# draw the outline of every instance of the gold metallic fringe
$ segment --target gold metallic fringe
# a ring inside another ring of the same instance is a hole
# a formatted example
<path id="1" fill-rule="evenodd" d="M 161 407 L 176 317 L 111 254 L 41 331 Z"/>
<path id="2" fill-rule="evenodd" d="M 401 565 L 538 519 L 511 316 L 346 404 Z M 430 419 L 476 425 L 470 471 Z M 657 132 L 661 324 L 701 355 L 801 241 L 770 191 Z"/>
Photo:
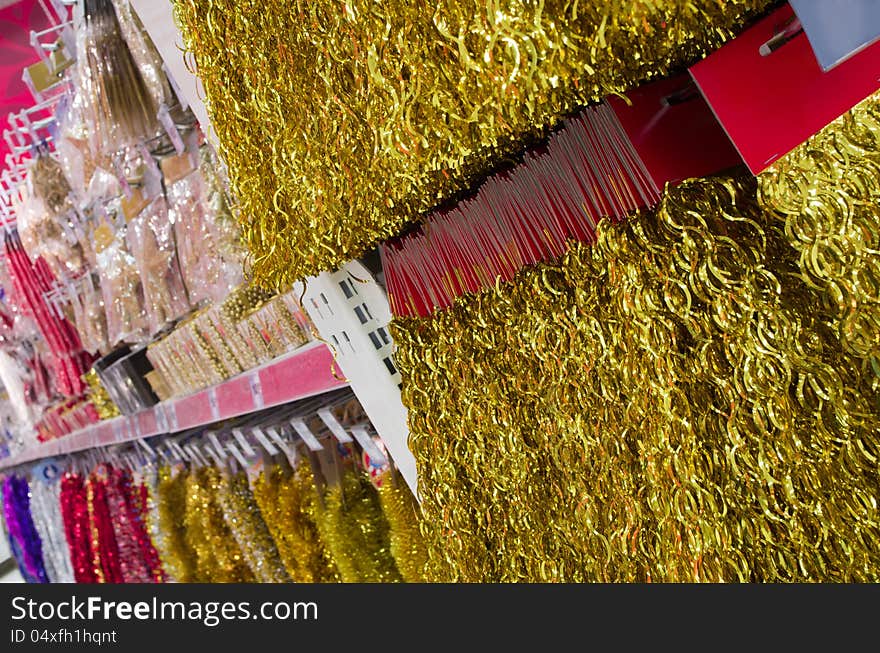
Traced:
<path id="1" fill-rule="evenodd" d="M 471 186 L 479 177 L 581 106 L 694 62 L 741 30 L 747 21 L 775 3 L 771 0 L 609 0 L 588 2 L 512 1 L 470 4 L 447 0 L 435 3 L 316 0 L 287 2 L 259 0 L 175 0 L 175 15 L 205 87 L 209 109 L 237 199 L 257 281 L 277 287 L 342 264 L 444 200 Z"/>
<path id="2" fill-rule="evenodd" d="M 410 443 L 418 462 L 430 580 L 472 581 L 880 581 L 880 479 L 880 416 L 873 376 L 851 341 L 842 348 L 838 327 L 842 319 L 820 283 L 810 279 L 782 221 L 761 211 L 754 181 L 722 178 L 690 181 L 666 193 L 658 210 L 617 226 L 602 224 L 595 247 L 576 246 L 558 262 L 524 270 L 514 283 L 460 300 L 453 308 L 428 319 L 399 320 L 393 325 L 410 424 Z M 853 202 L 877 201 L 875 180 L 847 192 Z M 847 209 L 834 201 L 811 197 L 817 215 L 830 216 Z M 857 303 L 870 304 L 870 286 L 849 287 Z"/>
<path id="3" fill-rule="evenodd" d="M 775 164 L 759 177 L 759 199 L 765 210 L 773 212 L 783 221 L 787 239 L 796 251 L 802 279 L 823 298 L 823 309 L 844 351 L 863 361 L 865 371 L 875 375 L 870 388 L 876 397 L 880 387 L 880 201 L 880 94 L 876 94 L 840 118 Z"/>

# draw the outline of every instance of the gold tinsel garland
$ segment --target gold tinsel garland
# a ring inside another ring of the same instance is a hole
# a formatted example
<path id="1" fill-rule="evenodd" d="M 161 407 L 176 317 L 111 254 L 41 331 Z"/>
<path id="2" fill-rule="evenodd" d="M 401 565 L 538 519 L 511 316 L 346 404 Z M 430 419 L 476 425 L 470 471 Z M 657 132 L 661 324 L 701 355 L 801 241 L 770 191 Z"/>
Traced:
<path id="1" fill-rule="evenodd" d="M 340 582 L 339 572 L 320 538 L 314 519 L 316 498 L 311 470 L 306 463 L 287 475 L 279 465 L 262 474 L 255 480 L 253 492 L 263 518 L 271 533 L 288 574 L 293 581 L 303 583 L 326 582 Z"/>
<path id="2" fill-rule="evenodd" d="M 401 582 L 401 578 L 390 549 L 388 523 L 382 511 L 377 492 L 364 473 L 348 468 L 342 475 L 340 484 L 328 488 L 324 496 L 324 506 L 316 505 L 316 520 L 321 537 L 337 566 L 342 583 Z"/>
<path id="3" fill-rule="evenodd" d="M 91 369 L 82 376 L 89 387 L 88 396 L 90 401 L 94 406 L 100 419 L 104 420 L 119 416 L 121 414 L 118 408 L 103 385 L 95 370 Z"/>
<path id="4" fill-rule="evenodd" d="M 692 180 L 666 193 L 658 210 L 617 226 L 602 224 L 595 247 L 575 246 L 560 262 L 524 270 L 513 284 L 461 299 L 454 308 L 427 319 L 399 320 L 393 325 L 421 490 L 431 580 L 498 581 L 877 581 L 880 577 L 880 485 L 876 472 L 880 448 L 880 410 L 861 359 L 842 348 L 822 290 L 806 283 L 782 222 L 760 211 L 754 180 L 724 179 Z M 825 205 L 823 215 L 840 209 Z"/>
<path id="5" fill-rule="evenodd" d="M 473 5 L 447 0 L 432 4 L 321 0 L 288 2 L 175 0 L 175 14 L 205 87 L 210 112 L 237 197 L 257 280 L 278 287 L 340 264 L 399 231 L 404 224 L 465 188 L 532 138 L 541 137 L 560 118 L 588 103 L 666 74 L 704 56 L 740 30 L 746 22 L 771 5 L 774 0 L 607 0 L 595 2 L 508 2 Z"/>
<path id="6" fill-rule="evenodd" d="M 197 554 L 190 544 L 186 536 L 185 516 L 187 496 L 187 473 L 164 465 L 159 467 L 157 474 L 156 498 L 157 520 L 162 537 L 154 540 L 163 563 L 169 574 L 176 582 L 186 583 L 197 582 Z"/>
<path id="7" fill-rule="evenodd" d="M 379 489 L 381 504 L 390 529 L 390 549 L 398 569 L 404 581 L 410 583 L 425 582 L 425 567 L 427 563 L 427 551 L 424 539 L 419 529 L 419 510 L 418 505 L 405 482 L 396 474 L 390 471 L 384 474 Z"/>
<path id="8" fill-rule="evenodd" d="M 258 506 L 249 485 L 247 474 L 243 471 L 223 475 L 217 496 L 228 526 L 240 548 L 246 562 L 257 581 L 264 583 L 291 582 L 268 528 L 262 517 Z"/>
<path id="9" fill-rule="evenodd" d="M 196 582 L 254 582 L 255 578 L 241 549 L 227 523 L 218 498 L 222 490 L 223 484 L 220 471 L 211 467 L 191 469 L 186 478 L 186 493 L 184 522 L 186 527 L 186 540 L 197 556 Z"/>

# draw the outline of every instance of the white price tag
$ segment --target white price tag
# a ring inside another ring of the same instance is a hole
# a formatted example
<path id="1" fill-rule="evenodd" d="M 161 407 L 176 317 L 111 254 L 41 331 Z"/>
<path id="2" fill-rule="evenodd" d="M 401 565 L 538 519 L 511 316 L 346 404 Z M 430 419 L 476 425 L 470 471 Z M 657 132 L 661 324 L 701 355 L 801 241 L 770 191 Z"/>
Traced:
<path id="1" fill-rule="evenodd" d="M 318 411 L 318 415 L 331 431 L 336 438 L 341 443 L 348 443 L 352 442 L 352 439 L 333 414 L 331 410 L 327 408 L 323 408 Z"/>
<path id="2" fill-rule="evenodd" d="M 164 410 L 164 405 L 159 404 L 153 407 L 154 416 L 156 421 L 158 433 L 160 434 L 164 434 L 168 432 L 168 428 L 167 421 Z"/>
<path id="3" fill-rule="evenodd" d="M 251 431 L 253 434 L 269 456 L 273 456 L 279 453 L 279 449 L 271 442 L 261 428 L 256 427 Z"/>
<path id="4" fill-rule="evenodd" d="M 216 454 L 218 463 L 222 466 L 222 461 L 226 459 L 227 457 L 224 451 L 217 438 L 215 433 L 211 432 L 207 432 L 206 434 L 213 449 L 213 453 Z"/>
<path id="5" fill-rule="evenodd" d="M 208 462 L 201 453 L 198 449 L 192 442 L 182 447 L 187 452 L 190 459 L 195 462 L 204 466 L 209 466 Z"/>
<path id="6" fill-rule="evenodd" d="M 220 414 L 219 407 L 216 390 L 216 387 L 210 387 L 207 392 L 208 400 L 211 412 L 212 418 L 215 421 L 220 419 Z"/>
<path id="7" fill-rule="evenodd" d="M 352 434 L 369 457 L 372 463 L 380 467 L 385 466 L 388 462 L 386 457 L 378 447 L 370 435 L 363 426 L 356 426 L 351 429 Z"/>
<path id="8" fill-rule="evenodd" d="M 291 425 L 306 444 L 311 451 L 321 451 L 323 448 L 316 436 L 312 432 L 301 418 L 296 418 L 291 420 Z"/>
<path id="9" fill-rule="evenodd" d="M 174 404 L 173 403 L 166 405 L 165 410 L 166 411 L 167 425 L 169 432 L 176 432 L 179 430 L 178 421 Z"/>
<path id="10" fill-rule="evenodd" d="M 241 447 L 242 451 L 247 455 L 252 457 L 256 456 L 256 452 L 250 444 L 246 439 L 241 429 L 233 429 L 232 433 L 235 439 Z"/>
<path id="11" fill-rule="evenodd" d="M 261 385 L 259 374 L 255 372 L 249 375 L 248 379 L 251 393 L 254 403 L 255 409 L 260 409 L 264 407 L 264 402 Z"/>
<path id="12" fill-rule="evenodd" d="M 179 443 L 175 441 L 170 441 L 170 445 L 172 449 L 176 452 L 179 457 L 181 461 L 189 460 L 190 458 L 189 454 L 183 450 Z"/>
<path id="13" fill-rule="evenodd" d="M 112 424 L 113 440 L 116 442 L 121 442 L 123 439 L 123 431 L 124 423 L 121 418 Z"/>
<path id="14" fill-rule="evenodd" d="M 268 431 L 270 437 L 284 453 L 290 464 L 291 468 L 296 468 L 298 453 L 296 447 L 292 446 L 288 441 L 284 440 L 275 428 L 269 428 Z"/>
<path id="15" fill-rule="evenodd" d="M 247 469 L 249 466 L 247 461 L 240 451 L 236 446 L 234 442 L 227 442 L 227 448 L 241 465 L 243 469 Z"/>

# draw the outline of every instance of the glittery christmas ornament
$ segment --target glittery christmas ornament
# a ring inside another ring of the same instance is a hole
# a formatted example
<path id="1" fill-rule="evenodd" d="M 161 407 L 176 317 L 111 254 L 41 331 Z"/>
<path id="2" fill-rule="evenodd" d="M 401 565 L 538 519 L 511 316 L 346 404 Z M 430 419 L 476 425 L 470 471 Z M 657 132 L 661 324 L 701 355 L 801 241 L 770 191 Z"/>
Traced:
<path id="1" fill-rule="evenodd" d="M 217 500 L 222 508 L 227 524 L 239 546 L 246 561 L 257 581 L 267 583 L 291 582 L 268 528 L 262 518 L 256 501 L 250 489 L 247 474 L 243 471 L 222 476 Z"/>
<path id="2" fill-rule="evenodd" d="M 473 5 L 458 2 L 377 4 L 366 0 L 293 2 L 175 0 L 175 14 L 206 91 L 209 110 L 229 172 L 257 280 L 277 287 L 342 264 L 449 197 L 471 187 L 474 181 L 581 106 L 697 61 L 743 28 L 746 22 L 774 3 L 770 0 L 609 0 L 589 2 L 508 2 Z"/>
<path id="3" fill-rule="evenodd" d="M 409 418 L 411 447 L 417 459 L 429 580 L 451 581 L 875 581 L 880 580 L 880 484 L 875 471 L 880 448 L 880 416 L 873 371 L 839 338 L 837 306 L 802 271 L 802 258 L 778 216 L 762 212 L 753 179 L 721 178 L 689 181 L 667 192 L 658 208 L 619 225 L 601 224 L 595 246 L 575 245 L 560 261 L 523 270 L 513 283 L 459 299 L 453 308 L 426 319 L 397 320 L 392 326 Z M 868 284 L 849 291 L 869 306 Z"/>
<path id="4" fill-rule="evenodd" d="M 377 492 L 365 474 L 348 468 L 342 475 L 341 484 L 327 489 L 324 499 L 324 506 L 316 505 L 317 522 L 322 539 L 330 552 L 338 568 L 342 583 L 400 582 L 402 578 L 396 566 L 390 548 L 388 523 L 383 513 Z"/>
<path id="5" fill-rule="evenodd" d="M 263 472 L 255 481 L 253 492 L 261 513 L 277 547 L 287 573 L 295 583 L 340 582 L 339 571 L 322 541 L 314 518 L 316 501 L 313 476 L 309 465 L 302 464 L 289 474 L 277 466 Z"/>

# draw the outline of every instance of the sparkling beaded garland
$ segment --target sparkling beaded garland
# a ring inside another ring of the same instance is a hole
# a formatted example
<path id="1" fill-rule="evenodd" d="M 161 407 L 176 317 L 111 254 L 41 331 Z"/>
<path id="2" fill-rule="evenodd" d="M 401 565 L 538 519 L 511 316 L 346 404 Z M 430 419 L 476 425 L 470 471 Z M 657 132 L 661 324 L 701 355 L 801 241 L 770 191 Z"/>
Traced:
<path id="1" fill-rule="evenodd" d="M 839 335 L 839 305 L 826 296 L 835 268 L 824 267 L 808 240 L 826 232 L 795 229 L 799 212 L 789 210 L 789 220 L 761 212 L 753 179 L 691 180 L 666 193 L 658 209 L 619 225 L 602 224 L 594 247 L 575 245 L 559 262 L 523 270 L 514 283 L 460 299 L 453 308 L 427 319 L 397 320 L 392 326 L 409 414 L 410 442 L 418 463 L 430 579 L 442 581 L 876 581 L 880 578 L 880 483 L 877 476 L 880 424 L 875 374 Z M 813 193 L 806 204 L 796 197 L 793 206 L 824 217 L 844 208 L 833 203 L 853 191 Z M 872 307 L 874 282 L 842 286 L 863 305 Z M 876 224 L 863 224 L 863 243 L 877 242 Z M 876 175 L 862 185 L 848 178 L 861 192 L 876 192 Z M 791 168 L 795 180 L 811 174 L 809 165 Z M 824 273 L 821 285 L 814 280 L 817 267 Z M 840 177 L 824 176 L 821 187 Z"/>
<path id="2" fill-rule="evenodd" d="M 278 465 L 262 473 L 255 481 L 253 492 L 263 518 L 273 538 L 288 574 L 295 583 L 340 582 L 339 572 L 320 538 L 314 518 L 314 507 L 315 497 L 312 472 L 308 464 L 302 464 L 288 474 Z"/>
<path id="3" fill-rule="evenodd" d="M 241 471 L 222 476 L 217 497 L 228 526 L 240 548 L 247 564 L 258 582 L 270 583 L 291 582 L 268 528 L 262 518 L 258 506 L 250 489 L 247 475 Z"/>
<path id="4" fill-rule="evenodd" d="M 457 192 L 471 187 L 476 179 L 584 104 L 687 65 L 723 43 L 773 0 L 609 0 L 589 2 L 496 2 L 473 5 L 447 0 L 432 4 L 321 0 L 289 2 L 258 0 L 174 0 L 175 15 L 204 85 L 210 112 L 237 199 L 257 281 L 278 287 L 342 264 Z"/>
<path id="5" fill-rule="evenodd" d="M 318 527 L 321 537 L 337 565 L 343 583 L 391 582 L 400 582 L 402 578 L 395 564 L 390 548 L 388 523 L 382 511 L 377 492 L 365 474 L 348 468 L 343 474 L 340 484 L 327 489 L 323 507 L 316 503 L 315 507 Z"/>

